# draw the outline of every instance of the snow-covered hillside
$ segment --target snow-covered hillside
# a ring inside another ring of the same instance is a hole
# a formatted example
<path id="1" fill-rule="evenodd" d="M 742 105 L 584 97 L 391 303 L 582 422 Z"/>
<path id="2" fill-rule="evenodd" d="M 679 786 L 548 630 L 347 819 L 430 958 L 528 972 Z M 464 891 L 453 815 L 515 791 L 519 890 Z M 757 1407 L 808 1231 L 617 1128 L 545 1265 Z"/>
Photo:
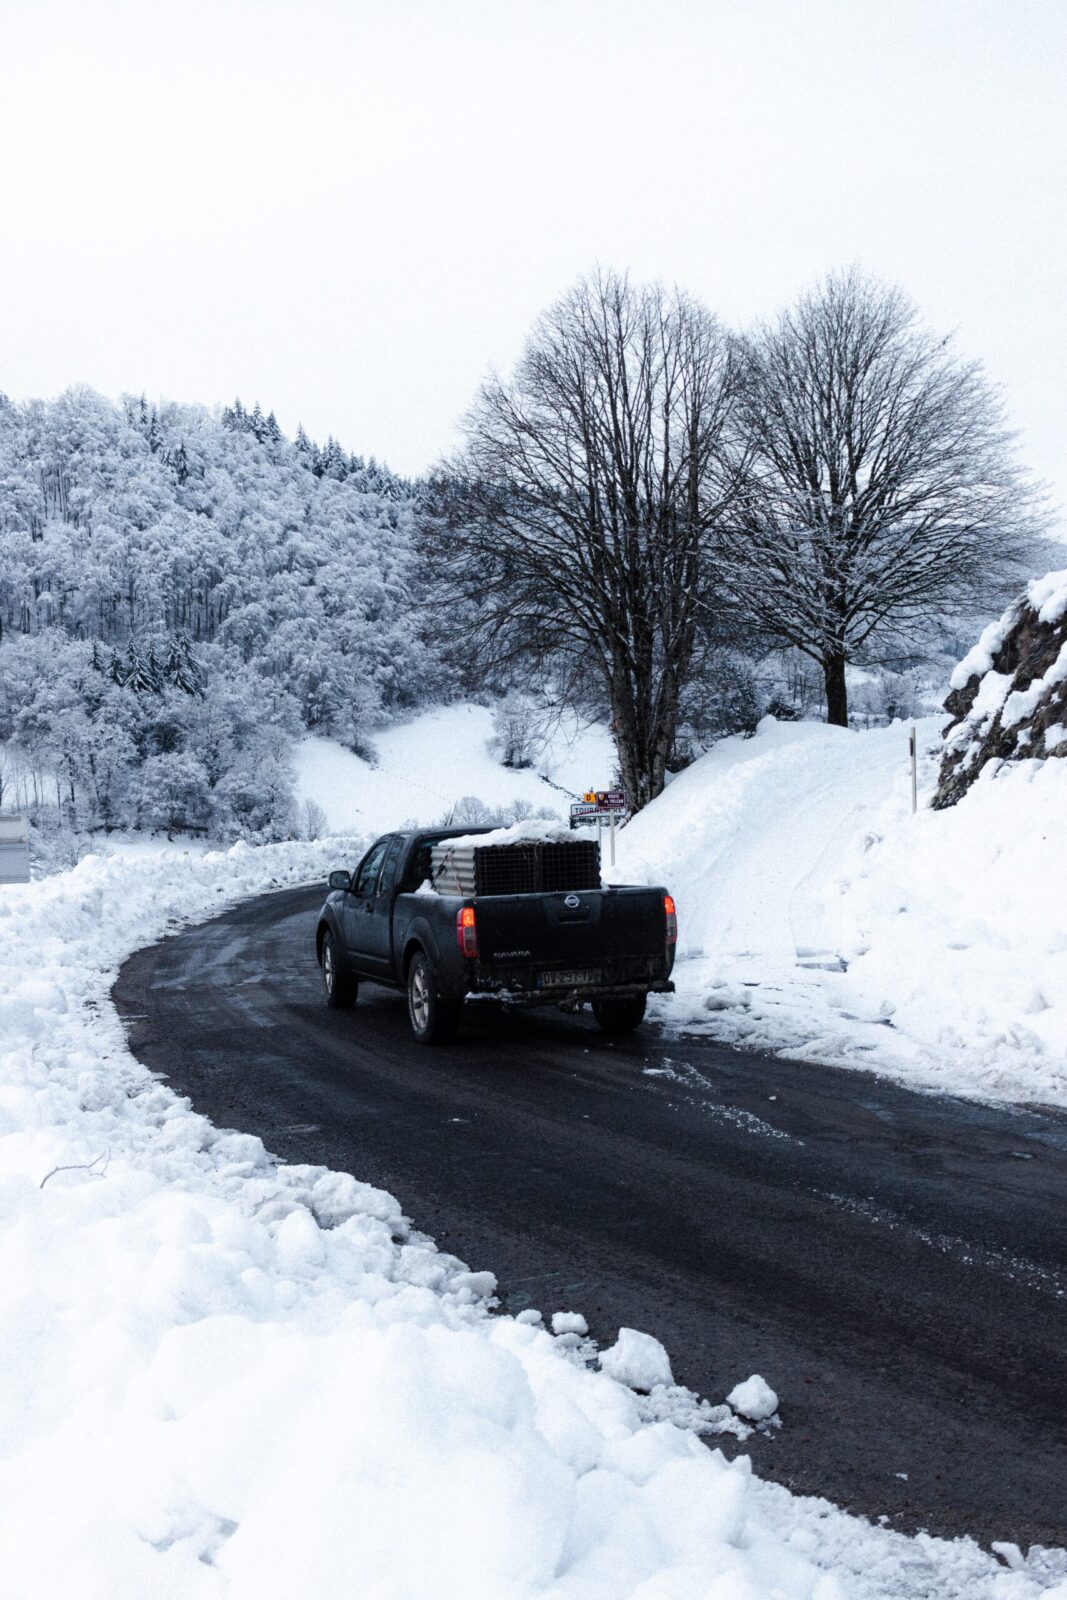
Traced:
<path id="1" fill-rule="evenodd" d="M 647 1422 L 648 1406 L 596 1362 L 573 1314 L 554 1328 L 490 1313 L 491 1272 L 472 1272 L 415 1230 L 392 1197 L 342 1173 L 275 1163 L 255 1137 L 215 1128 L 130 1057 L 108 990 L 120 959 L 178 922 L 209 915 L 240 896 L 319 877 L 355 840 L 87 860 L 70 872 L 0 894 L 0 1363 L 0 1592 L 6 1600 L 142 1596 L 160 1600 L 449 1600 L 709 1600 L 920 1600 L 1067 1600 L 1063 1563 L 1056 1554 L 1005 1552 L 1011 1571 L 969 1541 L 910 1540 L 753 1478 L 746 1457 L 730 1461 L 669 1421 Z M 624 1336 L 605 1365 L 634 1379 L 623 1359 L 643 1343 Z"/>
<path id="2" fill-rule="evenodd" d="M 901 725 L 861 733 L 812 724 L 777 724 L 766 718 L 754 739 L 727 739 L 685 772 L 622 833 L 618 877 L 667 883 L 679 903 L 678 995 L 661 1007 L 666 1021 L 730 1042 L 890 1073 L 913 1085 L 1004 1099 L 1067 1104 L 1067 836 L 1067 763 L 1030 761 L 984 775 L 959 805 L 941 813 L 927 809 L 940 752 L 937 719 L 920 724 L 920 811 L 911 814 L 907 729 Z"/>
<path id="3" fill-rule="evenodd" d="M 218 415 L 196 406 L 109 401 L 80 386 L 51 401 L 12 404 L 0 393 L 0 802 L 33 812 L 35 824 L 69 834 L 116 828 L 204 832 L 216 841 L 282 839 L 292 831 L 292 793 L 285 755 L 292 733 L 309 727 L 351 742 L 408 709 L 442 682 L 440 662 L 427 640 L 421 595 L 428 565 L 416 552 L 420 511 L 413 488 L 373 462 L 345 454 L 333 440 L 321 451 L 301 430 L 290 444 L 273 417 L 237 404 Z"/>
<path id="4" fill-rule="evenodd" d="M 332 830 L 386 831 L 409 821 L 422 825 L 436 823 L 463 797 L 476 797 L 492 809 L 506 808 L 521 800 L 535 809 L 549 808 L 565 819 L 572 796 L 591 786 L 604 787 L 611 783 L 617 760 L 609 732 L 601 725 L 586 726 L 568 715 L 561 721 L 535 768 L 505 768 L 489 751 L 494 719 L 486 706 L 464 703 L 429 710 L 408 721 L 375 733 L 376 762 L 372 765 L 328 738 L 307 738 L 295 748 L 297 798 L 319 803 Z M 559 788 L 540 779 L 543 771 Z"/>

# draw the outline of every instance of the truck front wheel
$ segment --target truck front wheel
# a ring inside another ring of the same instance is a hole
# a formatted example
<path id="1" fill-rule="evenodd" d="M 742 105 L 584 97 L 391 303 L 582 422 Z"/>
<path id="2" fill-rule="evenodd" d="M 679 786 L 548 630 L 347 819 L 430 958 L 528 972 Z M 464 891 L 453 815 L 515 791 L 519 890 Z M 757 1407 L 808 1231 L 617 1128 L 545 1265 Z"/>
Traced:
<path id="1" fill-rule="evenodd" d="M 618 1036 L 632 1031 L 641 1025 L 646 1011 L 647 995 L 642 994 L 621 998 L 606 998 L 594 1000 L 592 1004 L 595 1018 L 602 1030 L 609 1036 Z"/>
<path id="2" fill-rule="evenodd" d="M 437 992 L 431 965 L 424 952 L 416 951 L 409 964 L 407 976 L 407 999 L 409 1019 L 414 1038 L 420 1043 L 427 1044 L 447 1043 L 454 1039 L 458 1030 L 463 1004 L 462 1000 L 442 998 Z"/>

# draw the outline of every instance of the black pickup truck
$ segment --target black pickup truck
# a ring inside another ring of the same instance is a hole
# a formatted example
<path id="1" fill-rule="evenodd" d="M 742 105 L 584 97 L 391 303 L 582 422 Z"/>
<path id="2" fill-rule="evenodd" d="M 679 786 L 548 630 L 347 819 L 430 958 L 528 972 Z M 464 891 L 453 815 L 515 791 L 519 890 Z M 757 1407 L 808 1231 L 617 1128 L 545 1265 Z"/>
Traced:
<path id="1" fill-rule="evenodd" d="M 677 931 L 674 901 L 663 888 L 601 887 L 598 846 L 590 840 L 536 839 L 479 846 L 478 837 L 492 830 L 456 828 L 389 834 L 374 843 L 352 873 L 334 870 L 316 928 L 316 950 L 328 1006 L 352 1006 L 361 979 L 405 990 L 411 1027 L 417 1041 L 434 1044 L 454 1037 L 467 996 L 488 996 L 516 1006 L 554 1004 L 573 1011 L 589 1001 L 600 1026 L 609 1033 L 629 1032 L 643 1020 L 648 992 L 670 992 Z"/>

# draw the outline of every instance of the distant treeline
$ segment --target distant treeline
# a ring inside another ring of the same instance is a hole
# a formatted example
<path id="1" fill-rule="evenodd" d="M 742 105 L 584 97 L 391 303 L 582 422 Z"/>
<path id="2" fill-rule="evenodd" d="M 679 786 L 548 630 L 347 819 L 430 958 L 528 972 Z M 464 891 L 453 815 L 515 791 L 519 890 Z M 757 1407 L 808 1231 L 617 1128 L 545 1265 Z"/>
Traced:
<path id="1" fill-rule="evenodd" d="M 321 448 L 301 430 L 290 443 L 273 416 L 237 403 L 221 412 L 128 399 L 119 406 L 81 388 L 51 401 L 16 405 L 0 397 L 0 734 L 10 789 L 16 767 L 22 800 L 41 807 L 57 798 L 77 826 L 166 820 L 226 833 L 288 828 L 284 749 L 300 727 L 326 732 L 358 748 L 373 727 L 426 698 L 442 675 L 422 634 L 416 549 L 418 490 L 372 460 L 346 454 L 332 438 Z M 268 804 L 218 793 L 226 761 L 250 783 L 258 769 Z M 175 795 L 160 805 L 146 776 Z"/>

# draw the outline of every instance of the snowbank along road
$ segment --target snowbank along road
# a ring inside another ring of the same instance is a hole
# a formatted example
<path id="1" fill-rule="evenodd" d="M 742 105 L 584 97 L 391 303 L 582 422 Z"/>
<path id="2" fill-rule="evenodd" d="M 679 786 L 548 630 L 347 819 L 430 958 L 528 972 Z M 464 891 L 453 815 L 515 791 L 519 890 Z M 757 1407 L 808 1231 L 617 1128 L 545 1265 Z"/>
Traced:
<path id="1" fill-rule="evenodd" d="M 1067 807 L 1067 761 L 1010 763 L 979 781 L 959 804 L 944 812 L 930 809 L 941 751 L 939 718 L 920 724 L 920 807 L 913 816 L 906 730 L 901 724 L 862 733 L 813 723 L 779 724 L 766 718 L 753 738 L 725 738 L 681 774 L 625 828 L 620 845 L 617 881 L 668 884 L 678 903 L 677 997 L 663 1009 L 663 1021 L 728 1044 L 880 1072 L 912 1087 L 1006 1102 L 1067 1107 L 1067 842 L 1061 822 Z"/>
<path id="2" fill-rule="evenodd" d="M 323 891 L 319 887 L 260 897 L 131 958 L 114 989 L 135 1053 L 218 1124 L 256 1133 L 284 1159 L 326 1163 L 393 1192 L 418 1225 L 473 1266 L 496 1272 L 505 1309 L 584 1312 L 593 1336 L 609 1344 L 622 1324 L 650 1331 L 667 1345 L 677 1378 L 714 1401 L 753 1370 L 764 1374 L 781 1396 L 782 1431 L 744 1443 L 758 1473 L 907 1529 L 1058 1545 L 1067 1542 L 1067 1117 L 913 1094 L 863 1074 L 728 1051 L 705 1041 L 663 1040 L 651 1029 L 626 1045 L 605 1044 L 591 1023 L 550 1013 L 510 1017 L 472 1006 L 457 1046 L 429 1051 L 410 1040 L 402 998 L 365 985 L 354 1013 L 329 1012 L 322 1003 L 311 938 Z"/>

